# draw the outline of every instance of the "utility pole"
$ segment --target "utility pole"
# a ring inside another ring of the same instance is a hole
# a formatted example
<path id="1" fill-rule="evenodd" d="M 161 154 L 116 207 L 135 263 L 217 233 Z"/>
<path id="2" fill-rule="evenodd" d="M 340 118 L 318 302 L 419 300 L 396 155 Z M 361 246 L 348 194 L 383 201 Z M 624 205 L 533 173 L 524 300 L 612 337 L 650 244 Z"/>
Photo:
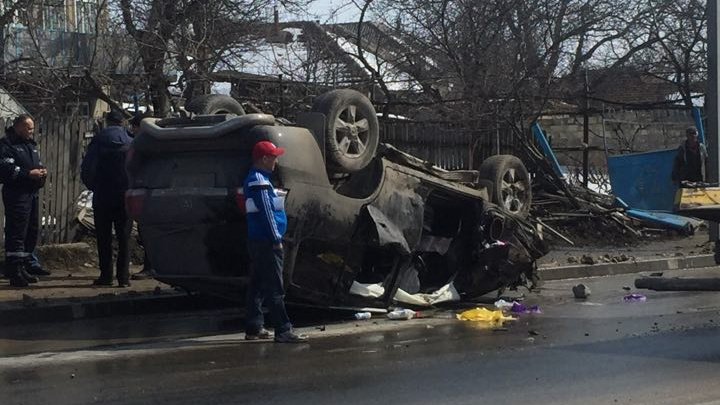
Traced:
<path id="1" fill-rule="evenodd" d="M 718 182 L 720 170 L 719 152 L 720 146 L 718 139 L 719 124 L 718 119 L 718 107 L 720 103 L 718 99 L 720 92 L 718 88 L 719 67 L 718 62 L 718 44 L 720 40 L 718 29 L 718 7 L 716 1 L 707 1 L 708 29 L 708 85 L 705 102 L 707 121 L 707 128 L 706 137 L 708 146 L 709 158 L 709 163 L 707 169 L 708 181 L 712 183 Z M 718 242 L 718 222 L 710 222 L 710 240 L 715 242 L 715 261 L 719 264 L 720 254 L 720 245 Z"/>
<path id="2" fill-rule="evenodd" d="M 590 108 L 588 74 L 587 69 L 585 69 L 584 80 L 584 94 L 585 104 L 583 112 L 583 186 L 587 188 L 588 184 L 589 170 L 589 110 Z"/>

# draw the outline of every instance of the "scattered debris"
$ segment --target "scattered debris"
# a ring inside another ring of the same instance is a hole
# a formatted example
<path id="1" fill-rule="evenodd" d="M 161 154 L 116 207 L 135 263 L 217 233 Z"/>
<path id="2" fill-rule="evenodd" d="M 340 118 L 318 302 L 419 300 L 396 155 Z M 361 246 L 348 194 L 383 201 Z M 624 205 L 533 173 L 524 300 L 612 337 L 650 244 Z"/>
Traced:
<path id="1" fill-rule="evenodd" d="M 530 306 L 529 308 L 523 304 L 517 301 L 510 302 L 500 299 L 493 304 L 498 309 L 502 310 L 506 309 L 513 313 L 518 314 L 539 314 L 543 311 L 536 305 Z"/>
<path id="2" fill-rule="evenodd" d="M 572 288 L 573 293 L 575 298 L 581 299 L 585 299 L 590 295 L 591 291 L 588 287 L 583 284 L 578 284 Z"/>
<path id="3" fill-rule="evenodd" d="M 623 301 L 626 302 L 645 302 L 647 299 L 647 297 L 641 294 L 633 293 L 634 294 L 630 294 L 623 297 Z"/>
<path id="4" fill-rule="evenodd" d="M 591 256 L 587 255 L 583 255 L 580 261 L 583 264 L 589 265 L 593 265 L 596 263 L 595 259 Z"/>
<path id="5" fill-rule="evenodd" d="M 653 273 L 652 273 L 648 276 L 655 277 L 662 277 L 664 273 L 662 272 L 655 272 Z"/>
<path id="6" fill-rule="evenodd" d="M 513 321 L 517 319 L 510 316 L 505 316 L 501 310 L 493 311 L 481 307 L 468 310 L 456 315 L 458 320 L 477 322 L 484 323 L 491 327 L 501 327 L 507 321 Z"/>
<path id="7" fill-rule="evenodd" d="M 498 299 L 494 304 L 494 306 L 498 309 L 509 309 L 513 307 L 514 303 L 518 302 L 516 301 L 509 302 L 503 299 Z"/>
<path id="8" fill-rule="evenodd" d="M 540 334 L 537 331 L 533 330 L 529 330 L 528 333 L 532 336 L 537 336 Z"/>
<path id="9" fill-rule="evenodd" d="M 540 127 L 537 123 L 532 126 L 536 142 L 532 143 L 520 134 L 516 133 L 516 140 L 523 146 L 517 149 L 529 171 L 536 174 L 533 184 L 533 200 L 531 210 L 531 220 L 547 228 L 546 235 L 572 245 L 583 245 L 601 238 L 615 244 L 636 243 L 638 237 L 671 229 L 684 234 L 691 234 L 698 222 L 686 217 L 670 214 L 634 209 L 620 199 L 612 195 L 603 194 L 583 187 L 568 183 L 556 158 Z M 607 258 L 609 262 L 622 261 L 614 258 Z"/>
<path id="10" fill-rule="evenodd" d="M 631 289 L 631 287 L 629 286 L 623 286 L 622 289 L 628 291 L 632 290 Z"/>
<path id="11" fill-rule="evenodd" d="M 512 309 L 511 307 L 511 312 L 517 314 L 541 314 L 542 312 L 538 305 L 534 305 L 527 308 L 524 304 L 516 302 L 513 302 Z"/>
<path id="12" fill-rule="evenodd" d="M 413 310 L 400 308 L 396 308 L 394 311 L 388 312 L 386 316 L 390 319 L 395 320 L 407 320 L 411 319 L 416 316 L 417 313 Z"/>
<path id="13" fill-rule="evenodd" d="M 372 318 L 372 313 L 368 312 L 358 312 L 354 314 L 355 319 L 358 320 L 367 320 Z"/>
<path id="14" fill-rule="evenodd" d="M 459 301 L 461 297 L 459 293 L 452 282 L 429 294 L 420 293 L 414 294 L 409 294 L 399 287 L 394 297 L 394 301 L 417 306 L 426 306 L 428 307 L 439 303 L 448 302 Z"/>
<path id="15" fill-rule="evenodd" d="M 579 263 L 579 262 L 578 258 L 574 256 L 571 256 L 567 258 L 567 262 L 571 264 L 575 264 Z"/>

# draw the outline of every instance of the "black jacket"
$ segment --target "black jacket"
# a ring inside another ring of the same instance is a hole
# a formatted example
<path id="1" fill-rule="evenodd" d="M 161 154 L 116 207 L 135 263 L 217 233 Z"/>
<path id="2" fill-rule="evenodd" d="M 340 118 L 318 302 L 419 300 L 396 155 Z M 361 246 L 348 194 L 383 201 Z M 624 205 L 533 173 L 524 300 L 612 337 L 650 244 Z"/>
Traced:
<path id="1" fill-rule="evenodd" d="M 95 192 L 112 192 L 116 193 L 123 192 L 128 189 L 128 179 L 125 166 L 125 156 L 132 140 L 123 126 L 109 126 L 93 137 L 81 166 L 81 179 L 87 188 Z"/>
<path id="2" fill-rule="evenodd" d="M 687 141 L 681 143 L 677 151 L 673 164 L 671 176 L 672 181 L 679 183 L 684 180 L 697 181 L 703 181 L 706 177 L 706 161 L 708 157 L 708 153 L 705 144 L 699 143 L 698 148 L 700 164 L 699 173 L 699 178 L 694 178 L 694 175 L 697 168 L 691 168 L 688 164 L 688 158 Z"/>
<path id="3" fill-rule="evenodd" d="M 33 169 L 43 168 L 37 145 L 33 139 L 24 139 L 15 133 L 14 128 L 11 127 L 6 130 L 6 136 L 0 139 L 0 180 L 4 184 L 3 189 L 8 191 L 35 192 L 44 185 L 45 179 L 34 179 L 29 176 L 29 172 Z"/>

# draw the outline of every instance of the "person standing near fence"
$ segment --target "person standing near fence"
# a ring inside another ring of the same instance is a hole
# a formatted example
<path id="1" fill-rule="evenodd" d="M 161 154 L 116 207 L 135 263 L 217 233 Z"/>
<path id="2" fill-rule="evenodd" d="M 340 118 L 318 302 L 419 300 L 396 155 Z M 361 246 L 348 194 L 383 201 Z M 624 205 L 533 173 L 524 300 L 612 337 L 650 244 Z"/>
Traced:
<path id="1" fill-rule="evenodd" d="M 689 126 L 686 130 L 686 139 L 679 147 L 673 163 L 671 178 L 680 187 L 684 181 L 691 182 L 703 182 L 705 178 L 705 172 L 708 153 L 705 145 L 699 142 L 697 129 Z"/>
<path id="2" fill-rule="evenodd" d="M 0 179 L 3 183 L 2 196 L 5 212 L 5 275 L 10 281 L 10 285 L 16 287 L 27 287 L 29 283 L 34 283 L 39 280 L 32 273 L 31 256 L 36 247 L 39 228 L 39 203 L 38 192 L 44 185 L 47 175 L 47 171 L 42 164 L 36 142 L 34 140 L 34 120 L 28 115 L 24 114 L 17 117 L 13 122 L 13 127 L 6 129 L 6 136 L 0 139 Z"/>
<path id="3" fill-rule="evenodd" d="M 124 118 L 120 112 L 113 110 L 106 117 L 107 126 L 93 138 L 81 165 L 81 178 L 86 187 L 93 192 L 93 207 L 100 272 L 100 277 L 94 281 L 93 286 L 111 286 L 113 282 L 112 259 L 113 255 L 112 238 L 113 227 L 118 241 L 118 248 L 116 264 L 116 278 L 120 287 L 129 287 L 129 239 L 133 223 L 126 213 L 124 195 L 128 188 L 128 179 L 125 167 L 125 156 L 132 140 L 123 124 Z"/>

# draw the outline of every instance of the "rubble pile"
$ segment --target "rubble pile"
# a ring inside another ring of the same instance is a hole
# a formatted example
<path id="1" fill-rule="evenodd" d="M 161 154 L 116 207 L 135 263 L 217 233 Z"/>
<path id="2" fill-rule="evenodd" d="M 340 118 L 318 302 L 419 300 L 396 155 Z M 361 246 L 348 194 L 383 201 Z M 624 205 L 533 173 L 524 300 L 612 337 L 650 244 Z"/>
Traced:
<path id="1" fill-rule="evenodd" d="M 573 186 L 566 186 L 561 195 L 557 190 L 549 190 L 541 184 L 537 184 L 534 188 L 533 200 L 531 212 L 532 220 L 542 225 L 553 239 L 557 239 L 572 245 L 582 245 L 595 244 L 599 241 L 617 245 L 628 245 L 637 241 L 647 230 L 642 224 L 626 215 L 623 208 L 617 207 L 613 204 L 611 197 L 598 194 L 584 188 Z"/>
<path id="2" fill-rule="evenodd" d="M 530 219 L 543 227 L 551 240 L 572 245 L 584 245 L 595 244 L 599 241 L 611 245 L 625 246 L 634 244 L 647 235 L 665 231 L 665 229 L 653 228 L 651 224 L 639 221 L 627 215 L 625 209 L 618 205 L 614 196 L 602 194 L 586 188 L 569 184 L 557 174 L 548 160 L 536 146 L 523 137 L 517 137 L 523 147 L 519 152 L 530 172 L 534 173 L 533 186 L 533 198 Z"/>

